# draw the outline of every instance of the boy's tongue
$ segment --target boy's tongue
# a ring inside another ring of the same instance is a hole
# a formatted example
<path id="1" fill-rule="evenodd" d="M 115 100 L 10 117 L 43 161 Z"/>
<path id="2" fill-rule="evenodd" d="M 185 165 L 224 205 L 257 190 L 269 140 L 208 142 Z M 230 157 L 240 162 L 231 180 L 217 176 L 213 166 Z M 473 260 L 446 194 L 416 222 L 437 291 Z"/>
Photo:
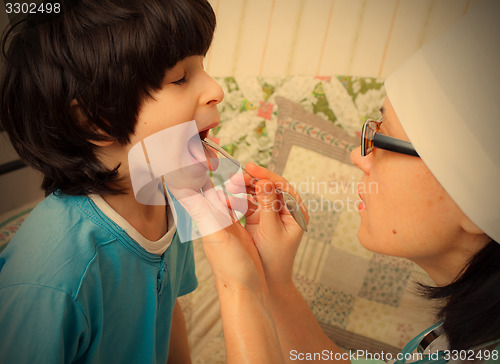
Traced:
<path id="1" fill-rule="evenodd" d="M 209 170 L 214 171 L 218 168 L 218 159 L 216 153 L 212 149 L 207 147 L 203 144 L 202 144 L 200 140 L 200 136 L 198 135 L 193 136 L 188 143 L 188 149 L 192 156 L 200 163 L 207 167 Z"/>

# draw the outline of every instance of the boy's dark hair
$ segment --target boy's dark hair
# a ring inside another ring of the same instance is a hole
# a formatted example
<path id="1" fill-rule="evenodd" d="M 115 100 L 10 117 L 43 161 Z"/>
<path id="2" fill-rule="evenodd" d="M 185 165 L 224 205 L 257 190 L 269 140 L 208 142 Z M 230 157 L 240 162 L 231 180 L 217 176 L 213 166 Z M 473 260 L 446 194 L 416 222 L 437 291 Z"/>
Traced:
<path id="1" fill-rule="evenodd" d="M 161 88 L 165 72 L 185 57 L 206 54 L 211 42 L 216 23 L 212 8 L 206 0 L 153 0 L 141 1 L 119 0 L 70 0 L 71 6 L 62 3 L 62 12 L 47 22 L 28 17 L 23 23 L 6 30 L 2 40 L 2 49 L 6 62 L 1 80 L 0 99 L 0 119 L 16 151 L 27 164 L 41 171 L 44 177 L 42 187 L 47 194 L 59 190 L 65 194 L 116 193 L 122 192 L 117 175 L 118 166 L 112 170 L 106 169 L 99 161 L 96 154 L 97 147 L 89 141 L 115 140 L 125 145 L 133 133 L 139 111 L 144 100 L 151 96 L 151 92 Z"/>
<path id="2" fill-rule="evenodd" d="M 460 276 L 453 282 L 447 286 L 435 287 L 420 285 L 421 292 L 428 298 L 444 300 L 444 305 L 438 315 L 444 322 L 443 327 L 449 341 L 451 350 L 466 350 L 491 341 L 500 339 L 500 296 L 498 292 L 500 285 L 500 244 L 492 240 L 472 258 Z"/>

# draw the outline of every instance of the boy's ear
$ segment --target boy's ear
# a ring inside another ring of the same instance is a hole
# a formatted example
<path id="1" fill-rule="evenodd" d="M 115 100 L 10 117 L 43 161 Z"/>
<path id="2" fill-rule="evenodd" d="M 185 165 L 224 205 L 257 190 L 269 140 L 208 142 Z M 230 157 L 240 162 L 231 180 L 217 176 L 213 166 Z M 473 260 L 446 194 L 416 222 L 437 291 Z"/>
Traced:
<path id="1" fill-rule="evenodd" d="M 77 100 L 73 99 L 70 104 L 71 111 L 79 122 L 83 124 L 87 123 L 86 122 L 86 119 L 83 113 Z M 106 147 L 110 146 L 114 144 L 116 140 L 112 139 L 110 140 L 87 140 L 91 143 L 99 147 Z M 96 129 L 95 131 L 100 134 L 105 136 L 109 136 L 101 130 L 100 129 Z"/>

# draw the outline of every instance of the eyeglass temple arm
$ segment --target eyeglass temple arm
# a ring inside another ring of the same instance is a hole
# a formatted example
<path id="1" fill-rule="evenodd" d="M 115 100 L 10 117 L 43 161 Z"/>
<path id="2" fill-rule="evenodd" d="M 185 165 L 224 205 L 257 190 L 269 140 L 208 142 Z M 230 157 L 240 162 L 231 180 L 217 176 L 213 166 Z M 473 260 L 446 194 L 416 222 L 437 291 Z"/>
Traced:
<path id="1" fill-rule="evenodd" d="M 419 157 L 417 152 L 411 143 L 390 137 L 382 134 L 377 133 L 374 135 L 373 142 L 375 147 L 387 150 L 405 154 L 413 156 Z"/>

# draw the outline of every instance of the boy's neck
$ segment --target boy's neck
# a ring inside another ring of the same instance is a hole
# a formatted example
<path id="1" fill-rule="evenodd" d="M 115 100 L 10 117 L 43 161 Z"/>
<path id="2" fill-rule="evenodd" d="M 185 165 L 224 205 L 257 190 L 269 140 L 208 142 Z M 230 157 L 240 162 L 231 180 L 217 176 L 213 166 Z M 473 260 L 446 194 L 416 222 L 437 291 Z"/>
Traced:
<path id="1" fill-rule="evenodd" d="M 142 235 L 142 236 L 151 241 L 156 241 L 163 237 L 167 232 L 168 228 L 167 219 L 167 211 L 165 206 L 144 205 L 137 202 L 133 194 L 127 193 L 129 194 L 113 195 L 103 195 L 101 196 L 105 201 L 109 205 Z"/>

